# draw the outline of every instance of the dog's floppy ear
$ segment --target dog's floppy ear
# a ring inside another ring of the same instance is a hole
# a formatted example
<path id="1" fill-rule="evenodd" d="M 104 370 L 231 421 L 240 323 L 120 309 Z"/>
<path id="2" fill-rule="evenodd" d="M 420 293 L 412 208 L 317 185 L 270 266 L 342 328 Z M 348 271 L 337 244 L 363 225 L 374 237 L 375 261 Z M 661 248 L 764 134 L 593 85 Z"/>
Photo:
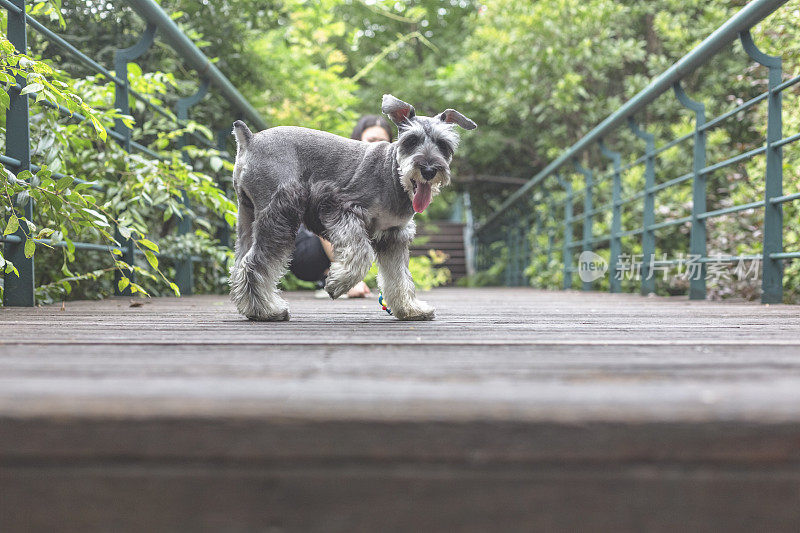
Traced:
<path id="1" fill-rule="evenodd" d="M 409 121 L 415 117 L 415 111 L 413 106 L 389 94 L 384 94 L 382 100 L 382 105 L 381 109 L 383 113 L 387 115 L 398 128 L 402 127 L 404 123 Z"/>
<path id="2" fill-rule="evenodd" d="M 476 123 L 459 112 L 453 109 L 447 109 L 437 116 L 442 121 L 446 123 L 454 123 L 467 130 L 477 129 Z"/>

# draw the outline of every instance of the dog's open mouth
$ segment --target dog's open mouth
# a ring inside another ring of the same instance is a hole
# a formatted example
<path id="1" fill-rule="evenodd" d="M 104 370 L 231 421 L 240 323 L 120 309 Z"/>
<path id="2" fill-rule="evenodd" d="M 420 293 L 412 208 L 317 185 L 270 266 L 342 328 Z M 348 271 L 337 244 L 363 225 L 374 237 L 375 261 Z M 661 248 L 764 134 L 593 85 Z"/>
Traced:
<path id="1" fill-rule="evenodd" d="M 431 201 L 432 197 L 432 190 L 431 183 L 427 181 L 420 183 L 412 179 L 413 189 L 413 193 L 412 206 L 415 212 L 422 213 L 427 208 Z"/>

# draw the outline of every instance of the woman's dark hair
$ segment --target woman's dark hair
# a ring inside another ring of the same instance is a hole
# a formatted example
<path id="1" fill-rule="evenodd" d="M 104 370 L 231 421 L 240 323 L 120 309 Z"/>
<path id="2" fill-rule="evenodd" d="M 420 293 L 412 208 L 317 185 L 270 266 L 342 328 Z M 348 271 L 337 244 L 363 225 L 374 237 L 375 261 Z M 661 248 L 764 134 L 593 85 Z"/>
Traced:
<path id="1" fill-rule="evenodd" d="M 377 115 L 365 115 L 359 119 L 351 135 L 351 139 L 361 140 L 363 134 L 365 130 L 371 127 L 376 126 L 382 127 L 388 134 L 390 141 L 393 140 L 393 134 L 392 129 L 388 121 L 385 117 Z"/>

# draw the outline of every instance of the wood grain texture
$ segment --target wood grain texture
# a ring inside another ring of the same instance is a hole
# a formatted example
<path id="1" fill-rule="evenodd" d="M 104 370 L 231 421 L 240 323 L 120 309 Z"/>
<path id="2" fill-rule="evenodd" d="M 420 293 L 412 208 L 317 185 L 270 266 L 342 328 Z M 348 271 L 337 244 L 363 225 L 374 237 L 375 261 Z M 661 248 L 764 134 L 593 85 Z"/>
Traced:
<path id="1" fill-rule="evenodd" d="M 0 309 L 0 531 L 534 531 L 672 531 L 676 530 L 793 531 L 800 529 L 800 316 L 796 307 L 522 289 L 446 289 L 423 296 L 437 307 L 437 319 L 429 323 L 400 323 L 380 310 L 375 300 L 316 301 L 307 293 L 289 294 L 293 321 L 284 324 L 252 323 L 240 318 L 225 296 L 157 299 L 133 308 L 128 299 L 67 303 L 65 308 Z"/>
<path id="2" fill-rule="evenodd" d="M 446 267 L 451 273 L 453 283 L 466 275 L 466 266 L 464 242 L 464 224 L 447 221 L 431 221 L 419 225 L 417 229 L 417 240 L 412 244 L 410 251 L 412 256 L 428 256 L 430 250 L 434 249 L 446 253 L 446 259 L 442 266 Z"/>

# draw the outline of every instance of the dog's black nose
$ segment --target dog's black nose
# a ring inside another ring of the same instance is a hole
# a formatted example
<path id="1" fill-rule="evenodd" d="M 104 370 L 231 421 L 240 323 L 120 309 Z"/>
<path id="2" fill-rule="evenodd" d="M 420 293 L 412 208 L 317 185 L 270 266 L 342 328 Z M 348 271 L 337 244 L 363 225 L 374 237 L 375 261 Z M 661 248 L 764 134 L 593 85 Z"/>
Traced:
<path id="1" fill-rule="evenodd" d="M 436 167 L 426 166 L 421 168 L 421 173 L 422 177 L 426 180 L 431 180 L 436 175 L 437 171 Z"/>

